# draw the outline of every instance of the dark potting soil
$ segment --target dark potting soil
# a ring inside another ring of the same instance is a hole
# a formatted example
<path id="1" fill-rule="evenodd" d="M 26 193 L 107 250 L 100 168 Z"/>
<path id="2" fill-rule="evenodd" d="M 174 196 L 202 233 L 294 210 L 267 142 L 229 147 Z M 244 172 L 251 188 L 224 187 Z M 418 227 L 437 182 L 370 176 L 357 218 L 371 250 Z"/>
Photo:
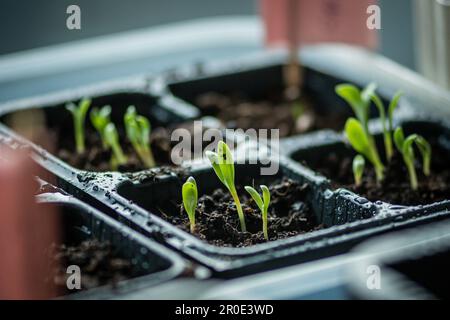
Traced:
<path id="1" fill-rule="evenodd" d="M 65 128 L 63 133 L 63 128 L 56 128 L 52 131 L 58 147 L 56 154 L 59 158 L 76 168 L 89 171 L 111 171 L 110 159 L 111 155 L 110 151 L 103 149 L 100 137 L 98 133 L 93 129 L 87 126 L 85 139 L 86 151 L 81 154 L 77 154 L 72 132 L 72 128 Z M 156 163 L 158 167 L 176 167 L 171 160 L 171 155 L 172 147 L 179 142 L 171 142 L 171 133 L 178 128 L 184 128 L 190 131 L 193 130 L 192 123 L 183 123 L 169 128 L 159 127 L 153 129 L 150 137 L 151 143 L 151 147 Z M 121 146 L 125 155 L 127 156 L 127 164 L 118 167 L 118 171 L 125 172 L 134 172 L 149 169 L 143 165 L 133 148 L 131 144 L 126 138 L 124 129 L 119 127 L 118 129 Z"/>
<path id="2" fill-rule="evenodd" d="M 348 156 L 342 157 L 333 152 L 321 158 L 315 159 L 314 163 L 304 163 L 309 167 L 319 172 L 326 177 L 330 179 L 334 189 L 341 188 L 346 188 L 372 201 L 380 200 L 391 204 L 400 205 L 422 205 L 429 204 L 440 201 L 450 199 L 450 174 L 449 167 L 450 159 L 449 154 L 440 148 L 433 146 L 433 150 L 431 168 L 431 175 L 428 177 L 424 176 L 422 170 L 421 159 L 416 159 L 416 170 L 418 177 L 419 187 L 417 191 L 412 190 L 409 183 L 409 176 L 402 157 L 402 156 L 396 152 L 390 164 L 386 167 L 385 178 L 381 185 L 377 184 L 374 168 L 368 162 L 366 165 L 361 186 L 355 186 L 353 177 L 352 164 L 353 157 Z"/>
<path id="3" fill-rule="evenodd" d="M 73 137 L 73 134 L 67 134 L 58 133 L 57 137 L 57 156 L 64 161 L 76 168 L 89 171 L 111 171 L 111 167 L 110 162 L 111 154 L 109 150 L 103 150 L 102 143 L 99 134 L 92 129 L 86 129 L 85 143 L 86 147 L 86 152 L 79 154 L 77 153 Z M 154 157 L 158 165 L 171 165 L 170 156 L 171 146 L 169 133 L 162 128 L 152 132 L 151 141 L 151 146 Z M 124 131 L 119 129 L 119 135 L 122 149 L 127 158 L 127 164 L 119 166 L 118 170 L 123 172 L 126 171 L 136 171 L 149 169 L 143 165 L 130 143 L 125 138 Z M 66 131 L 72 129 L 67 127 Z"/>
<path id="4" fill-rule="evenodd" d="M 198 96 L 195 100 L 196 105 L 202 110 L 202 114 L 214 116 L 220 119 L 228 128 L 255 129 L 279 129 L 279 135 L 282 137 L 323 129 L 342 130 L 346 119 L 345 115 L 338 113 L 321 114 L 315 106 L 311 98 L 306 93 L 302 96 L 300 101 L 302 111 L 300 116 L 295 120 L 294 114 L 296 114 L 294 103 L 285 98 L 281 91 L 272 93 L 268 93 L 267 96 L 260 100 L 250 99 L 241 93 L 236 93 L 224 94 L 213 92 L 205 93 Z"/>
<path id="5" fill-rule="evenodd" d="M 239 247 L 244 247 L 266 242 L 263 235 L 261 214 L 255 203 L 241 185 L 237 187 L 245 218 L 247 232 L 241 232 L 237 209 L 227 189 L 219 188 L 210 194 L 200 196 L 196 213 L 196 230 L 194 235 L 201 239 L 218 246 Z M 299 183 L 288 179 L 276 181 L 269 185 L 271 200 L 268 215 L 268 232 L 270 241 L 291 237 L 323 228 L 323 226 L 318 224 L 312 211 L 306 200 L 308 185 Z M 161 217 L 185 231 L 190 233 L 188 217 L 182 205 L 172 204 L 171 208 L 160 208 L 159 212 Z"/>
<path id="6" fill-rule="evenodd" d="M 77 292 L 79 290 L 68 290 L 66 282 L 70 274 L 67 273 L 67 267 L 71 265 L 76 265 L 80 267 L 81 273 L 81 290 L 85 290 L 90 289 L 104 285 L 111 285 L 114 287 L 119 282 L 139 275 L 134 270 L 129 260 L 123 259 L 119 256 L 112 245 L 108 242 L 101 242 L 95 239 L 84 241 L 77 245 L 71 246 L 63 244 L 59 245 L 54 244 L 51 248 L 49 254 L 51 260 L 54 267 L 52 276 L 53 282 L 60 294 L 65 294 Z"/>

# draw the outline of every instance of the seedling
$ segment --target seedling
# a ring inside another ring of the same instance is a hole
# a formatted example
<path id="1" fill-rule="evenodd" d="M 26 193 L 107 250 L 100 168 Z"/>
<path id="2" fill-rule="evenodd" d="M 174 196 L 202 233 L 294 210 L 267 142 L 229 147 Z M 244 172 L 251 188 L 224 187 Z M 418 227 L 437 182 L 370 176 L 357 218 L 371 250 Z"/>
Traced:
<path id="1" fill-rule="evenodd" d="M 217 149 L 218 151 L 217 153 L 210 151 L 206 151 L 205 153 L 211 163 L 214 170 L 216 174 L 219 179 L 229 191 L 235 203 L 237 209 L 241 227 L 242 232 L 246 232 L 246 226 L 243 212 L 241 204 L 236 190 L 235 183 L 235 176 L 234 161 L 231 153 L 227 145 L 223 141 L 219 141 Z"/>
<path id="2" fill-rule="evenodd" d="M 105 126 L 104 133 L 105 141 L 108 147 L 112 150 L 111 164 L 112 170 L 116 170 L 118 166 L 126 164 L 127 160 L 126 156 L 124 154 L 119 142 L 119 136 L 116 128 L 113 123 L 110 123 Z"/>
<path id="3" fill-rule="evenodd" d="M 261 187 L 263 197 L 261 198 L 260 194 L 252 187 L 250 186 L 245 186 L 245 190 L 249 193 L 257 205 L 260 210 L 262 215 L 263 227 L 264 238 L 268 241 L 269 240 L 268 235 L 268 210 L 270 202 L 270 192 L 267 186 L 261 184 L 260 189 Z"/>
<path id="4" fill-rule="evenodd" d="M 304 114 L 305 110 L 305 106 L 303 102 L 300 99 L 292 103 L 292 105 L 291 110 L 294 121 L 297 122 L 298 119 Z"/>
<path id="5" fill-rule="evenodd" d="M 417 176 L 414 163 L 415 163 L 415 156 L 413 146 L 414 142 L 418 149 L 421 154 L 423 161 L 423 172 L 425 176 L 430 176 L 431 153 L 432 153 L 430 144 L 422 136 L 415 134 L 413 134 L 405 138 L 403 129 L 400 127 L 395 130 L 394 135 L 394 142 L 397 148 L 402 155 L 409 174 L 411 187 L 414 191 L 418 189 L 418 183 Z"/>
<path id="6" fill-rule="evenodd" d="M 392 141 L 393 127 L 393 114 L 395 110 L 398 105 L 398 102 L 402 95 L 402 93 L 398 92 L 391 101 L 388 110 L 388 124 L 386 124 L 386 118 L 384 105 L 382 101 L 375 92 L 373 92 L 371 98 L 378 110 L 380 118 L 382 124 L 384 140 L 385 150 L 387 160 L 390 162 L 393 156 L 393 145 Z"/>
<path id="7" fill-rule="evenodd" d="M 188 216 L 190 223 L 190 232 L 193 233 L 195 232 L 195 211 L 197 207 L 198 199 L 198 194 L 196 181 L 193 177 L 189 177 L 182 187 L 182 193 L 183 205 L 186 212 Z"/>
<path id="8" fill-rule="evenodd" d="M 349 84 L 343 84 L 336 86 L 336 93 L 346 101 L 351 107 L 357 118 L 349 118 L 345 126 L 345 131 L 350 143 L 355 150 L 363 155 L 371 162 L 375 169 L 377 181 L 380 182 L 384 179 L 384 166 L 380 159 L 378 151 L 376 147 L 375 141 L 369 130 L 368 122 L 369 118 L 369 108 L 372 97 L 375 96 L 376 84 L 370 83 L 364 90 L 360 91 L 356 86 Z"/>
<path id="9" fill-rule="evenodd" d="M 401 91 L 397 92 L 391 101 L 388 110 L 389 129 L 389 130 L 392 135 L 394 133 L 393 122 L 393 114 L 398 105 L 398 103 L 403 94 Z"/>
<path id="10" fill-rule="evenodd" d="M 365 132 L 361 123 L 357 119 L 353 118 L 349 118 L 345 125 L 345 131 L 347 138 L 354 149 L 359 153 L 365 156 L 375 168 L 376 177 L 378 182 L 382 181 L 384 177 L 384 166 L 381 161 L 378 154 L 377 150 L 374 144 L 370 143 L 370 138 Z"/>
<path id="11" fill-rule="evenodd" d="M 362 178 L 364 171 L 365 165 L 365 161 L 364 157 L 358 154 L 355 157 L 353 160 L 352 167 L 356 186 L 360 186 L 361 184 Z"/>
<path id="12" fill-rule="evenodd" d="M 371 83 L 361 92 L 356 86 L 349 84 L 343 84 L 337 85 L 335 89 L 336 93 L 348 103 L 351 107 L 356 117 L 362 125 L 364 130 L 369 137 L 370 135 L 368 127 L 369 113 L 369 108 L 372 96 L 376 89 L 376 84 Z"/>
<path id="13" fill-rule="evenodd" d="M 155 161 L 151 150 L 150 143 L 150 136 L 151 128 L 149 120 L 145 117 L 137 114 L 135 106 L 129 106 L 124 117 L 124 120 L 126 131 L 127 136 L 136 152 L 141 160 L 147 167 L 151 168 L 155 166 Z"/>
<path id="14" fill-rule="evenodd" d="M 102 144 L 104 149 L 108 149 L 108 144 L 106 140 L 105 133 L 105 131 L 104 133 L 106 127 L 110 122 L 111 106 L 107 105 L 99 109 L 94 107 L 90 113 L 90 115 L 91 123 L 98 132 L 99 133 L 102 140 Z"/>
<path id="15" fill-rule="evenodd" d="M 78 107 L 74 103 L 70 103 L 66 105 L 66 109 L 72 113 L 74 129 L 75 142 L 76 148 L 77 153 L 82 154 L 85 150 L 85 136 L 84 127 L 86 115 L 89 108 L 91 104 L 91 100 L 86 98 L 80 101 Z"/>

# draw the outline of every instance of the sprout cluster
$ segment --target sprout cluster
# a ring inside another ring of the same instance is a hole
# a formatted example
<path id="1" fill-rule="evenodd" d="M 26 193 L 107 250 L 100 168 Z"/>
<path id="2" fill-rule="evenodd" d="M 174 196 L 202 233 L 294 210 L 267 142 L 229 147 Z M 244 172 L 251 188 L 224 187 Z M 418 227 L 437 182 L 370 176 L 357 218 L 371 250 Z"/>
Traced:
<path id="1" fill-rule="evenodd" d="M 246 228 L 245 219 L 241 204 L 235 186 L 235 176 L 234 161 L 231 152 L 226 144 L 222 141 L 219 141 L 217 149 L 217 153 L 209 151 L 205 152 L 210 161 L 215 173 L 219 179 L 229 191 L 234 201 L 238 214 L 242 232 L 246 232 Z M 190 222 L 190 229 L 192 233 L 195 231 L 195 211 L 197 207 L 198 197 L 197 183 L 193 177 L 189 177 L 182 187 L 182 193 L 183 205 Z M 266 240 L 269 240 L 268 233 L 268 210 L 270 202 L 270 192 L 268 187 L 261 184 L 262 198 L 259 194 L 252 186 L 245 186 L 245 189 L 253 199 L 258 207 L 261 211 L 263 226 L 263 233 Z"/>
<path id="2" fill-rule="evenodd" d="M 415 191 L 418 187 L 417 177 L 414 164 L 415 160 L 413 146 L 414 143 L 421 153 L 423 160 L 423 171 L 426 176 L 430 175 L 431 152 L 431 148 L 429 144 L 423 137 L 416 134 L 411 135 L 405 139 L 402 128 L 397 128 L 394 134 L 393 121 L 393 115 L 395 110 L 402 95 L 401 91 L 395 94 L 388 107 L 386 116 L 385 107 L 381 99 L 376 93 L 377 84 L 371 83 L 361 91 L 356 86 L 349 84 L 341 84 L 336 87 L 336 93 L 346 101 L 352 108 L 356 118 L 349 118 L 345 125 L 345 133 L 349 142 L 358 153 L 353 162 L 353 170 L 355 182 L 357 186 L 361 184 L 366 158 L 374 167 L 378 183 L 383 182 L 385 167 L 380 158 L 374 138 L 369 130 L 369 109 L 372 101 L 377 108 L 382 125 L 386 159 L 389 164 L 394 154 L 393 139 L 397 149 L 402 155 L 410 177 L 410 186 Z"/>
<path id="3" fill-rule="evenodd" d="M 142 115 L 138 115 L 134 106 L 129 106 L 124 116 L 124 125 L 127 137 L 134 149 L 136 153 L 144 165 L 150 168 L 155 167 L 155 161 L 151 150 L 150 143 L 151 126 L 149 120 Z M 111 150 L 111 159 L 110 161 L 112 170 L 117 170 L 118 166 L 123 165 L 127 163 L 127 159 L 120 144 L 118 131 L 115 125 L 110 119 L 111 113 L 111 106 L 107 105 L 100 108 L 94 107 L 90 113 L 90 119 L 93 126 L 101 137 L 103 150 Z M 85 120 L 88 110 L 91 105 L 91 99 L 82 99 L 77 107 L 73 102 L 66 105 L 66 109 L 70 111 L 73 118 L 75 142 L 77 153 L 81 154 L 85 152 Z"/>

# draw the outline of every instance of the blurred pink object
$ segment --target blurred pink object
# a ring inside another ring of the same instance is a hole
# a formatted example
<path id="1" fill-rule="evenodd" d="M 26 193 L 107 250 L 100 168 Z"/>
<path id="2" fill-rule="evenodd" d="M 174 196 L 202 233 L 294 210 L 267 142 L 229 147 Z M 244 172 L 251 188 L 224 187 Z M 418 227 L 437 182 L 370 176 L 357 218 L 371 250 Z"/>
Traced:
<path id="1" fill-rule="evenodd" d="M 44 281 L 50 274 L 50 263 L 46 251 L 57 238 L 56 217 L 50 208 L 41 213 L 34 199 L 37 183 L 33 180 L 36 173 L 36 168 L 28 157 L 23 153 L 0 147 L 0 250 L 1 254 L 0 265 L 0 299 L 44 299 L 56 296 L 51 281 Z"/>
<path id="2" fill-rule="evenodd" d="M 323 42 L 340 42 L 362 46 L 374 49 L 378 46 L 377 31 L 368 29 L 366 22 L 369 16 L 367 12 L 368 7 L 377 3 L 377 0 L 260 0 L 262 15 L 266 30 L 266 42 L 268 46 L 282 46 L 290 48 L 300 46 L 306 44 L 311 44 Z"/>

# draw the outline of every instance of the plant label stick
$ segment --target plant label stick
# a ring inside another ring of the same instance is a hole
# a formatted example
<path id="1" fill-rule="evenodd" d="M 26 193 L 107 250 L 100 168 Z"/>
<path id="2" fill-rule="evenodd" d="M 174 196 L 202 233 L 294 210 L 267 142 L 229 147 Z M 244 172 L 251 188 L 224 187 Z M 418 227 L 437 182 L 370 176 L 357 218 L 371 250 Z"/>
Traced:
<path id="1" fill-rule="evenodd" d="M 57 217 L 54 212 L 55 208 L 46 208 L 38 207 L 34 199 L 34 194 L 36 186 L 32 181 L 37 169 L 26 155 L 0 147 L 0 250 L 2 257 L 0 261 L 0 299 L 47 299 L 55 296 L 56 292 L 52 282 L 44 279 L 51 279 L 51 266 L 47 252 L 51 244 L 57 241 Z"/>
<path id="2" fill-rule="evenodd" d="M 287 31 L 288 49 L 289 53 L 288 62 L 284 69 L 284 73 L 283 75 L 286 88 L 286 96 L 288 99 L 293 101 L 299 98 L 300 94 L 300 90 L 302 78 L 300 62 L 298 56 L 298 42 L 297 27 L 298 19 L 297 0 L 288 0 L 286 8 L 287 12 L 286 16 L 289 18 L 286 21 L 287 27 Z"/>
<path id="3" fill-rule="evenodd" d="M 260 0 L 261 11 L 265 26 L 266 44 L 270 47 L 289 47 L 290 42 L 298 46 L 327 42 L 341 42 L 375 49 L 378 45 L 377 30 L 373 26 L 373 21 L 380 18 L 380 12 L 374 11 L 372 6 L 377 4 L 377 0 Z M 292 23 L 295 33 L 291 32 L 291 23 L 285 23 L 294 17 Z M 295 42 L 290 37 L 296 36 Z"/>
<path id="4" fill-rule="evenodd" d="M 377 0 L 276 0 L 261 0 L 261 10 L 265 26 L 266 44 L 271 47 L 276 46 L 288 47 L 289 56 L 287 65 L 284 70 L 284 81 L 287 89 L 286 94 L 289 99 L 294 100 L 299 97 L 303 77 L 297 51 L 301 45 L 325 42 L 340 42 L 372 48 L 377 48 L 377 34 L 369 22 L 376 18 L 371 15 L 378 13 L 371 11 L 371 6 L 376 4 Z"/>

